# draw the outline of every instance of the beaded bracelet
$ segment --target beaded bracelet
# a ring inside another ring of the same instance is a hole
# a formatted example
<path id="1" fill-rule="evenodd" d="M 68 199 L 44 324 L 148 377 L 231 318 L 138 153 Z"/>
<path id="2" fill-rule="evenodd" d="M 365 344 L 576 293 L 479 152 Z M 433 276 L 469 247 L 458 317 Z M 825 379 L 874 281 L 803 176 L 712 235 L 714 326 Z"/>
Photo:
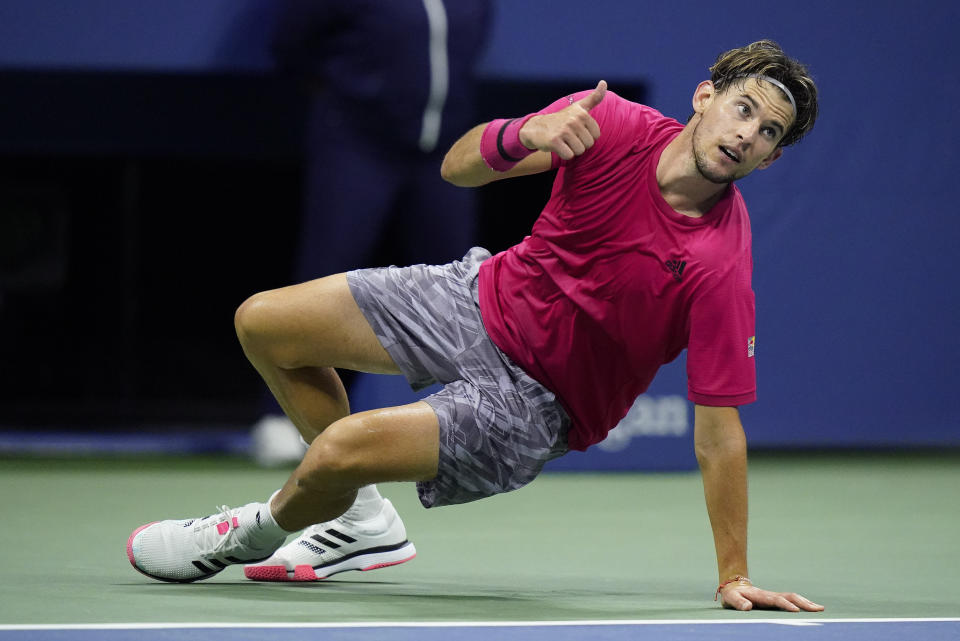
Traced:
<path id="1" fill-rule="evenodd" d="M 737 575 L 733 578 L 719 584 L 715 594 L 715 602 L 720 595 L 723 588 L 729 584 L 734 583 L 738 583 L 742 585 L 748 585 L 753 586 L 752 581 L 747 577 L 741 575 Z"/>

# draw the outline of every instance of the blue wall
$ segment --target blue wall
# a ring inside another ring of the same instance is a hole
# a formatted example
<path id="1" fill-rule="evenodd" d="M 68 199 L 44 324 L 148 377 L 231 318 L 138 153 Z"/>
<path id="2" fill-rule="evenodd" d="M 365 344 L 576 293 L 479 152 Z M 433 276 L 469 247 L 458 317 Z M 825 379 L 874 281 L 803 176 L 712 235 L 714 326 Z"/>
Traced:
<path id="1" fill-rule="evenodd" d="M 759 402 L 743 411 L 753 445 L 960 444 L 960 394 L 956 393 L 960 352 L 960 287 L 955 266 L 960 235 L 960 210 L 947 188 L 956 181 L 960 91 L 956 37 L 960 8 L 954 2 L 768 3 L 739 7 L 705 0 L 667 3 L 500 0 L 492 39 L 481 70 L 489 77 L 607 78 L 615 90 L 617 81 L 644 81 L 650 87 L 650 104 L 680 120 L 688 116 L 692 91 L 718 52 L 765 36 L 779 41 L 787 51 L 809 64 L 821 89 L 821 116 L 812 135 L 771 168 L 742 182 L 753 220 L 758 308 Z M 0 68 L 154 69 L 199 72 L 214 69 L 266 69 L 271 9 L 268 0 L 135 0 L 5 0 L 0 6 Z"/>
<path id="2" fill-rule="evenodd" d="M 271 65 L 267 47 L 274 16 L 270 0 L 61 0 L 3 0 L 0 4 L 0 68 L 23 68 L 101 70 L 146 70 L 196 72 L 223 70 L 267 69 Z"/>

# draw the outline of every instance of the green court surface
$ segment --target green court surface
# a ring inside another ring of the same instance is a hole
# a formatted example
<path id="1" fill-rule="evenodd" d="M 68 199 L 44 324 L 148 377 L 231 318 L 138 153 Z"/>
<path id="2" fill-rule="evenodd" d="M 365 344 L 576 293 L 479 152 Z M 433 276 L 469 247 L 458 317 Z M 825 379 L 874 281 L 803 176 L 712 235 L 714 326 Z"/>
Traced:
<path id="1" fill-rule="evenodd" d="M 125 553 L 126 538 L 135 527 L 153 520 L 207 515 L 221 505 L 266 499 L 286 478 L 287 470 L 264 470 L 236 458 L 140 458 L 0 458 L 4 542 L 0 550 L 0 624 L 243 622 L 555 621 L 638 619 L 737 619 L 799 616 L 786 613 L 742 613 L 720 610 L 713 600 L 716 569 L 699 474 L 546 474 L 521 491 L 463 506 L 426 510 L 420 507 L 412 484 L 384 485 L 380 489 L 399 508 L 419 555 L 412 563 L 366 573 L 350 572 L 313 584 L 259 584 L 245 580 L 240 567 L 232 567 L 204 582 L 183 585 L 155 582 L 132 570 Z M 960 575 L 960 454 L 804 455 L 754 455 L 751 460 L 751 578 L 767 588 L 797 591 L 828 607 L 823 618 L 954 617 L 960 615 L 957 586 Z"/>

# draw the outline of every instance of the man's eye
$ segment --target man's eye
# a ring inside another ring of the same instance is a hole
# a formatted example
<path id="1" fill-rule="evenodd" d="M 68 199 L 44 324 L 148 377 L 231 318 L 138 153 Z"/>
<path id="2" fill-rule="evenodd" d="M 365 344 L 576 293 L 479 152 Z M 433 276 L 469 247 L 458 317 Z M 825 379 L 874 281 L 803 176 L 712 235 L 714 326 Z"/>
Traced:
<path id="1" fill-rule="evenodd" d="M 744 103 L 740 103 L 739 102 L 738 107 L 739 112 L 743 115 L 749 115 L 750 111 L 749 106 Z"/>

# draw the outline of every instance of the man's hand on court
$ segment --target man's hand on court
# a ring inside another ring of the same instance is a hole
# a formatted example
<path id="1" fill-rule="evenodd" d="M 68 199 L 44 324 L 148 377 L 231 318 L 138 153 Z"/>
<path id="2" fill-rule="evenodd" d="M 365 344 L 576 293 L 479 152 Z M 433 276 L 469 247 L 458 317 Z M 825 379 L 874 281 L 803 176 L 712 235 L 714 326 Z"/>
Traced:
<path id="1" fill-rule="evenodd" d="M 607 90 L 607 83 L 602 79 L 593 92 L 558 112 L 536 116 L 527 121 L 519 132 L 520 141 L 526 148 L 555 153 L 566 161 L 582 154 L 591 147 L 600 135 L 598 123 L 590 116 L 590 111 L 602 102 Z"/>
<path id="2" fill-rule="evenodd" d="M 731 583 L 722 589 L 720 598 L 725 608 L 745 611 L 755 609 L 779 609 L 794 612 L 805 611 L 818 612 L 824 610 L 824 606 L 815 603 L 798 594 L 773 592 L 750 585 Z"/>

